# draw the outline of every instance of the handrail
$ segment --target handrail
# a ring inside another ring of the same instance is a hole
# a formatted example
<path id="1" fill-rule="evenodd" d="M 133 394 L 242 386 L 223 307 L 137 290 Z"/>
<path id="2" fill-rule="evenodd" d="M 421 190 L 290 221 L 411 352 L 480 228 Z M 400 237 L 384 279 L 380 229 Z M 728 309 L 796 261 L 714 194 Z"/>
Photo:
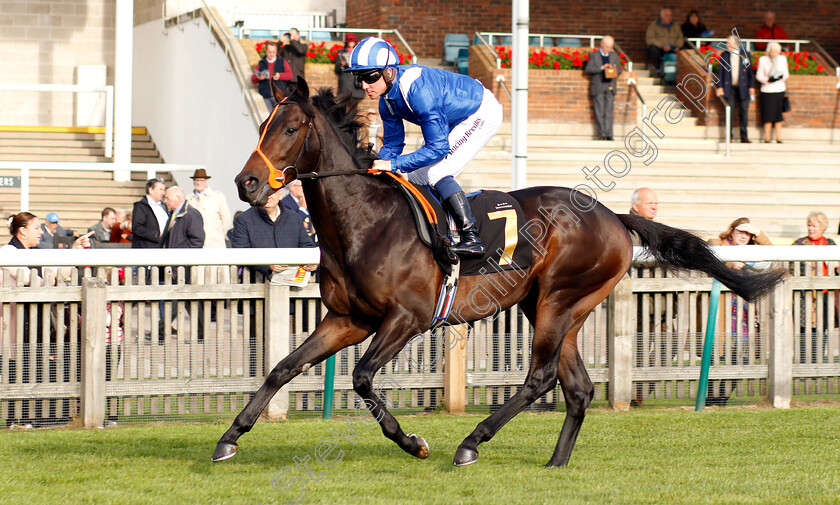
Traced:
<path id="1" fill-rule="evenodd" d="M 328 27 L 316 28 L 299 28 L 298 31 L 302 34 L 307 34 L 306 41 L 310 43 L 320 42 L 312 39 L 312 32 L 342 33 L 367 34 L 375 34 L 378 38 L 383 38 L 383 34 L 393 33 L 397 37 L 404 48 L 411 56 L 412 63 L 417 63 L 417 57 L 416 53 L 401 34 L 398 29 L 381 29 L 359 28 L 346 28 Z M 255 28 L 244 29 L 239 33 L 247 33 Z M 282 33 L 282 29 L 277 31 Z"/>
<path id="2" fill-rule="evenodd" d="M 0 91 L 30 91 L 63 92 L 72 92 L 76 93 L 85 92 L 90 92 L 105 93 L 106 97 L 105 125 L 105 135 L 104 156 L 107 158 L 113 158 L 113 132 L 114 110 L 114 89 L 113 85 L 98 86 L 74 85 L 48 84 L 28 84 L 0 83 Z"/>
<path id="3" fill-rule="evenodd" d="M 794 52 L 799 52 L 800 44 L 805 44 L 812 43 L 812 41 L 803 39 L 771 39 L 749 38 L 741 38 L 740 41 L 746 43 L 746 49 L 751 52 L 751 43 L 763 43 L 776 42 L 780 44 L 794 44 Z M 699 43 L 703 41 L 714 42 L 726 42 L 728 38 L 701 38 L 692 38 L 686 39 L 692 42 L 697 41 L 697 45 L 702 45 Z"/>
<path id="4" fill-rule="evenodd" d="M 481 33 L 475 31 L 475 37 L 477 37 L 483 46 L 484 45 L 487 49 L 489 49 L 496 62 L 496 68 L 499 69 L 501 68 L 501 60 L 496 53 L 495 49 L 485 39 Z"/>
<path id="5" fill-rule="evenodd" d="M 66 170 L 89 171 L 109 171 L 126 170 L 126 166 L 122 164 L 89 162 L 49 162 L 27 161 L 0 161 L 0 170 L 21 170 L 21 200 L 20 211 L 29 211 L 30 199 L 30 170 Z M 129 170 L 146 170 L 148 179 L 154 178 L 157 172 L 174 172 L 179 171 L 192 172 L 200 168 L 207 168 L 203 165 L 183 164 L 149 163 L 130 163 Z"/>
<path id="6" fill-rule="evenodd" d="M 533 37 L 539 37 L 539 46 L 544 46 L 543 42 L 546 37 L 557 38 L 582 38 L 589 39 L 590 49 L 595 49 L 595 40 L 604 38 L 607 35 L 589 35 L 567 34 L 545 33 L 528 33 L 529 40 Z M 493 37 L 512 37 L 512 32 L 476 32 L 480 40 L 492 50 Z M 625 54 L 625 59 L 628 64 L 628 71 L 633 71 L 633 63 L 629 56 L 615 43 L 614 48 L 617 52 Z M 485 41 L 484 36 L 489 37 L 489 43 Z"/>
<path id="7" fill-rule="evenodd" d="M 630 77 L 627 79 L 627 83 L 635 93 L 638 99 L 642 105 L 642 132 L 643 136 L 646 136 L 646 123 L 644 120 L 647 116 L 647 107 L 646 103 L 644 99 L 640 93 L 637 87 L 637 82 L 634 77 Z"/>
<path id="8" fill-rule="evenodd" d="M 497 75 L 496 80 L 500 84 L 507 95 L 509 100 L 512 102 L 512 96 L 508 88 L 507 88 L 504 75 L 499 74 L 501 75 Z"/>
<path id="9" fill-rule="evenodd" d="M 161 265 L 174 266 L 250 265 L 276 264 L 280 257 L 284 264 L 296 265 L 315 264 L 320 261 L 320 250 L 316 248 L 186 249 L 97 249 L 46 249 L 4 250 L 0 258 L 0 267 L 12 267 L 24 265 L 28 267 L 43 266 L 63 267 L 70 266 L 157 266 Z"/>
<path id="10" fill-rule="evenodd" d="M 837 86 L 840 90 L 840 66 L 823 48 L 819 43 L 815 41 L 810 42 L 816 46 L 817 50 L 828 63 L 835 68 L 835 77 L 838 78 Z"/>
<path id="11" fill-rule="evenodd" d="M 729 103 L 721 96 L 716 96 L 720 101 L 724 107 L 725 113 L 725 144 L 726 142 L 725 155 L 726 157 L 730 157 L 731 129 L 731 108 Z"/>

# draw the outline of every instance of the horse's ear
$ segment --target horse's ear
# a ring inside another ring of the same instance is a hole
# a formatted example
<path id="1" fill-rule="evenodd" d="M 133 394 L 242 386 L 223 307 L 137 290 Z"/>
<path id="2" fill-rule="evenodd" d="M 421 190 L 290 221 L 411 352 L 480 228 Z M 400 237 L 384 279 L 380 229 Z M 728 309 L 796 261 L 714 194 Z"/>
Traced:
<path id="1" fill-rule="evenodd" d="M 298 76 L 296 86 L 296 93 L 305 99 L 309 99 L 309 89 L 307 84 L 305 80 L 302 76 Z"/>
<path id="2" fill-rule="evenodd" d="M 287 96 L 291 94 L 286 88 L 285 86 L 277 86 L 276 81 L 271 78 L 270 85 L 275 99 L 278 103 L 281 102 L 287 98 Z"/>

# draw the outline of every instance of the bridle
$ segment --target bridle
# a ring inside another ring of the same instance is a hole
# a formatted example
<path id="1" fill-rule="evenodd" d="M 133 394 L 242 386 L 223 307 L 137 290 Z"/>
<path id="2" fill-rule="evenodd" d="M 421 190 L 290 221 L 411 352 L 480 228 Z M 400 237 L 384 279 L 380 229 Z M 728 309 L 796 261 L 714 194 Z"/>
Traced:
<path id="1" fill-rule="evenodd" d="M 306 180 L 314 180 L 331 176 L 365 174 L 369 174 L 377 172 L 373 169 L 361 169 L 337 171 L 326 174 L 318 174 L 317 169 L 320 164 L 320 155 L 314 171 L 307 173 L 298 173 L 297 166 L 302 156 L 306 150 L 306 144 L 311 133 L 314 130 L 319 139 L 319 144 L 323 145 L 322 139 L 320 133 L 314 128 L 313 121 L 313 117 L 308 115 L 307 131 L 302 143 L 300 145 L 298 154 L 294 163 L 285 167 L 281 170 L 278 170 L 262 150 L 261 146 L 266 134 L 269 129 L 274 118 L 281 105 L 287 105 L 293 102 L 287 102 L 285 98 L 284 100 L 275 105 L 267 121 L 254 152 L 258 154 L 266 165 L 269 171 L 268 182 L 269 186 L 275 190 L 279 189 L 285 186 L 287 180 L 291 181 L 295 179 Z M 294 177 L 287 177 L 286 172 L 290 170 L 294 170 Z"/>

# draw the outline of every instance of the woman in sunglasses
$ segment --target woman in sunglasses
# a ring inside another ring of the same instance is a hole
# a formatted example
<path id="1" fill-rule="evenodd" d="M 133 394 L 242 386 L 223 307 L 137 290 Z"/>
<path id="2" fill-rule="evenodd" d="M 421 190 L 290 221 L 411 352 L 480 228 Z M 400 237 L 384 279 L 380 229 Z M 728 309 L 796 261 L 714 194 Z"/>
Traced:
<path id="1" fill-rule="evenodd" d="M 433 187 L 444 204 L 444 209 L 453 216 L 461 240 L 450 249 L 463 258 L 484 256 L 484 248 L 478 236 L 474 218 L 463 190 L 455 179 L 498 130 L 502 122 L 502 107 L 491 92 L 475 79 L 448 71 L 416 65 L 399 66 L 399 57 L 391 44 L 378 37 L 366 37 L 353 49 L 348 70 L 356 75 L 368 97 L 373 100 L 380 98 L 379 110 L 384 130 L 384 144 L 373 167 L 378 170 L 408 173 L 411 183 Z M 402 154 L 405 144 L 404 120 L 420 126 L 424 139 L 424 145 L 412 153 Z"/>

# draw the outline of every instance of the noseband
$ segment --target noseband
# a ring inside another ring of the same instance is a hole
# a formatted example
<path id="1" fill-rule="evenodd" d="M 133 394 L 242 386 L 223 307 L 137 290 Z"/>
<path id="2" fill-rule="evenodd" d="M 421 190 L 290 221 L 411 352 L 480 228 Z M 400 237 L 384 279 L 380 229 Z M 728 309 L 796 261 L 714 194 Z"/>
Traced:
<path id="1" fill-rule="evenodd" d="M 281 105 L 287 105 L 293 102 L 288 102 L 284 99 L 275 106 L 267 121 L 266 126 L 261 135 L 257 146 L 253 152 L 258 154 L 266 165 L 269 171 L 268 183 L 271 188 L 276 190 L 285 187 L 285 180 L 304 179 L 309 179 L 314 180 L 326 177 L 343 175 L 374 174 L 380 172 L 373 169 L 366 169 L 344 170 L 332 172 L 325 174 L 319 174 L 317 170 L 320 160 L 320 155 L 316 165 L 316 169 L 308 173 L 298 173 L 297 165 L 306 149 L 306 144 L 310 135 L 314 128 L 312 116 L 307 115 L 309 120 L 307 126 L 307 132 L 302 143 L 300 145 L 298 154 L 294 164 L 287 166 L 279 171 L 267 156 L 262 151 L 261 146 L 267 132 L 278 110 Z M 294 177 L 289 177 L 285 176 L 288 170 L 294 170 Z M 317 129 L 316 131 L 322 146 L 321 136 Z"/>
<path id="2" fill-rule="evenodd" d="M 254 151 L 259 155 L 266 165 L 269 170 L 268 183 L 271 188 L 276 190 L 282 188 L 285 184 L 285 180 L 292 180 L 298 176 L 297 170 L 297 166 L 306 148 L 306 144 L 313 129 L 312 117 L 309 117 L 309 121 L 307 125 L 307 132 L 299 148 L 299 152 L 294 164 L 287 166 L 279 171 L 261 149 L 261 145 L 281 104 L 286 106 L 285 100 L 275 105 L 273 110 L 260 137 L 258 144 Z M 287 178 L 286 173 L 289 170 L 294 170 L 295 177 Z"/>

